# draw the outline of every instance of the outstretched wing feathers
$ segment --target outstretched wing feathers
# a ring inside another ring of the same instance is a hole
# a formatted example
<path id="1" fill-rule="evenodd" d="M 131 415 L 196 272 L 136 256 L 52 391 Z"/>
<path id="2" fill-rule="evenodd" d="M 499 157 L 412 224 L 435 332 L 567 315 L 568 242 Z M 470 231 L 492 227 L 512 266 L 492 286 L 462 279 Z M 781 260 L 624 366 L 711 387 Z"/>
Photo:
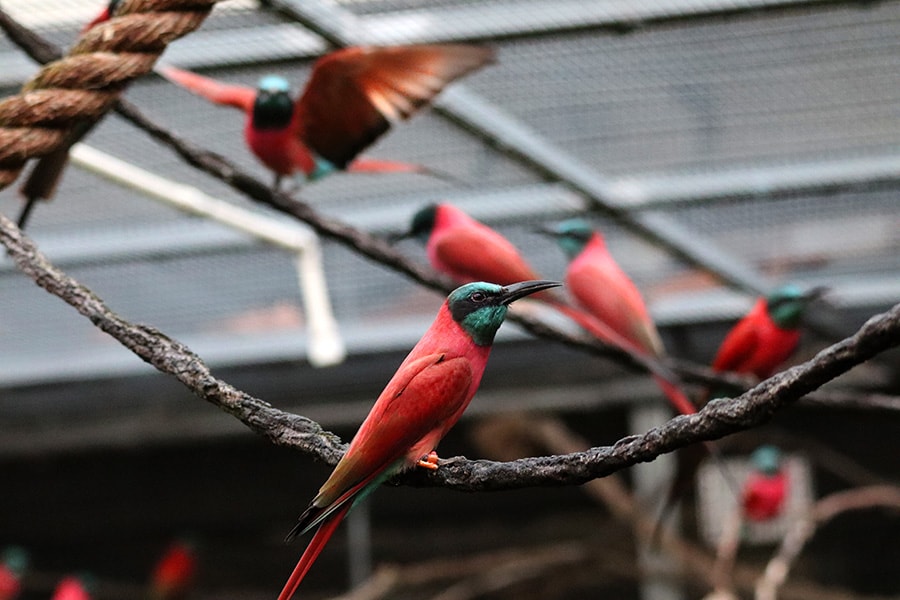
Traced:
<path id="1" fill-rule="evenodd" d="M 493 60 L 493 51 L 486 47 L 458 44 L 439 44 L 383 47 L 355 47 L 343 49 L 319 59 L 303 93 L 298 101 L 296 128 L 301 140 L 314 151 L 340 168 L 344 168 L 355 156 L 387 130 L 391 123 L 408 118 L 451 82 Z"/>

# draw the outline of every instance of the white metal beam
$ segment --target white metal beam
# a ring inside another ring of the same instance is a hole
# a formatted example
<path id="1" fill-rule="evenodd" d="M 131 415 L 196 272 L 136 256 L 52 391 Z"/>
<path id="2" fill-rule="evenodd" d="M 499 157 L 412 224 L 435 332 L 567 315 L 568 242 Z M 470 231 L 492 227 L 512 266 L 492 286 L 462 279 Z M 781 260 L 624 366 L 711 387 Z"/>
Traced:
<path id="1" fill-rule="evenodd" d="M 312 365 L 325 366 L 341 362 L 345 356 L 345 349 L 331 308 L 321 256 L 321 250 L 318 238 L 311 229 L 299 223 L 282 221 L 244 209 L 224 201 L 214 198 L 194 187 L 172 181 L 81 143 L 75 145 L 69 153 L 73 163 L 118 184 L 135 190 L 150 198 L 157 200 L 191 214 L 214 220 L 224 225 L 291 252 L 295 255 L 297 271 L 309 335 L 308 359 Z"/>

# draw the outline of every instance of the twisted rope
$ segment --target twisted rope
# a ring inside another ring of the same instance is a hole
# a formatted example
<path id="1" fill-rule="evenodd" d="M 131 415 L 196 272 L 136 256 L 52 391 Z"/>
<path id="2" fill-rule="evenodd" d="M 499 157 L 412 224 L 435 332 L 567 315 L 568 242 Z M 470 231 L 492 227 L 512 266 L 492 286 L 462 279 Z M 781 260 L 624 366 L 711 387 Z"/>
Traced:
<path id="1" fill-rule="evenodd" d="M 168 44 L 199 27 L 217 0 L 125 0 L 119 6 L 114 18 L 85 32 L 65 57 L 46 65 L 24 85 L 20 94 L 0 100 L 0 190 L 15 181 L 27 160 L 49 154 L 64 144 L 68 133 L 77 121 L 99 119 L 111 108 L 128 82 L 149 72 Z"/>

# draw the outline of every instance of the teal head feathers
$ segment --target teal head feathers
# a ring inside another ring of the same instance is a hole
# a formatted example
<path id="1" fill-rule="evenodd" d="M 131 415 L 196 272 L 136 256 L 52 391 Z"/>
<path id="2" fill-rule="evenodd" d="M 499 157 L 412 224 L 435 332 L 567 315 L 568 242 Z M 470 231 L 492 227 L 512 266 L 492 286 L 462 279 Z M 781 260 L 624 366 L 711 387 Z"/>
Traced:
<path id="1" fill-rule="evenodd" d="M 453 318 L 472 338 L 475 343 L 480 346 L 492 345 L 495 334 L 503 322 L 507 313 L 509 304 L 515 300 L 536 292 L 561 285 L 559 282 L 539 280 L 533 280 L 503 286 L 485 282 L 475 282 L 464 285 L 451 292 L 447 301 L 449 310 Z"/>

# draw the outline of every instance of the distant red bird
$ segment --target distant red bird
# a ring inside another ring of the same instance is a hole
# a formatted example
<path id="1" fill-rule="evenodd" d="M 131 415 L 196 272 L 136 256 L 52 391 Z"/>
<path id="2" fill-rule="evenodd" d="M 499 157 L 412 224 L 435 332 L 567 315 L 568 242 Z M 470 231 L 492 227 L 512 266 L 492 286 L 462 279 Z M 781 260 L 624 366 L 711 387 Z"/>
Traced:
<path id="1" fill-rule="evenodd" d="M 75 576 L 67 576 L 58 583 L 51 600 L 91 600 L 92 597 L 88 590 L 89 586 L 83 579 Z"/>
<path id="2" fill-rule="evenodd" d="M 301 173 L 309 180 L 315 180 L 338 170 L 379 172 L 424 171 L 422 166 L 387 161 L 355 160 L 357 155 L 388 130 L 391 124 L 408 118 L 431 100 L 449 83 L 493 61 L 494 50 L 482 46 L 454 44 L 382 47 L 350 47 L 326 55 L 315 63 L 311 76 L 298 100 L 292 100 L 288 83 L 283 77 L 269 76 L 262 78 L 257 89 L 224 83 L 173 67 L 160 67 L 157 71 L 171 81 L 217 104 L 238 108 L 246 113 L 245 141 L 259 160 L 275 173 L 275 187 L 284 176 Z"/>
<path id="3" fill-rule="evenodd" d="M 197 567 L 197 561 L 196 552 L 193 544 L 183 541 L 175 541 L 166 551 L 156 564 L 151 577 L 151 595 L 154 600 L 180 600 L 187 597 L 194 583 Z"/>
<path id="4" fill-rule="evenodd" d="M 787 470 L 783 467 L 779 450 L 772 446 L 763 446 L 755 450 L 751 458 L 753 469 L 745 481 L 741 498 L 743 516 L 752 521 L 765 521 L 778 517 L 784 508 L 789 489 L 789 480 Z"/>
<path id="5" fill-rule="evenodd" d="M 471 217 L 459 208 L 447 203 L 429 205 L 417 211 L 412 220 L 410 228 L 402 237 L 416 237 L 425 244 L 428 258 L 435 269 L 450 276 L 460 284 L 475 281 L 486 281 L 503 285 L 519 281 L 541 279 L 514 245 L 496 231 Z M 542 292 L 534 297 L 547 297 L 548 292 Z"/>
<path id="6" fill-rule="evenodd" d="M 655 324 L 652 319 L 641 294 L 635 284 L 619 266 L 609 251 L 602 235 L 582 219 L 570 219 L 542 231 L 557 238 L 559 245 L 570 259 L 565 278 L 566 287 L 582 308 L 614 332 L 606 341 L 652 358 L 657 361 L 665 357 L 665 350 Z M 653 371 L 654 378 L 675 409 L 682 414 L 696 413 L 696 408 L 674 381 L 674 373 L 661 373 L 658 365 Z"/>
<path id="7" fill-rule="evenodd" d="M 794 285 L 781 286 L 764 298 L 759 298 L 748 313 L 726 335 L 712 363 L 712 368 L 719 372 L 734 372 L 754 375 L 761 380 L 770 377 L 780 365 L 786 361 L 797 348 L 800 338 L 800 325 L 805 311 L 809 303 L 823 294 L 827 288 L 816 287 L 804 292 Z M 708 397 L 708 392 L 703 399 L 703 404 Z"/>
<path id="8" fill-rule="evenodd" d="M 4 550 L 0 564 L 0 600 L 13 600 L 17 598 L 21 591 L 21 581 L 24 574 L 28 567 L 29 560 L 27 552 L 23 549 L 17 546 L 10 546 Z"/>

